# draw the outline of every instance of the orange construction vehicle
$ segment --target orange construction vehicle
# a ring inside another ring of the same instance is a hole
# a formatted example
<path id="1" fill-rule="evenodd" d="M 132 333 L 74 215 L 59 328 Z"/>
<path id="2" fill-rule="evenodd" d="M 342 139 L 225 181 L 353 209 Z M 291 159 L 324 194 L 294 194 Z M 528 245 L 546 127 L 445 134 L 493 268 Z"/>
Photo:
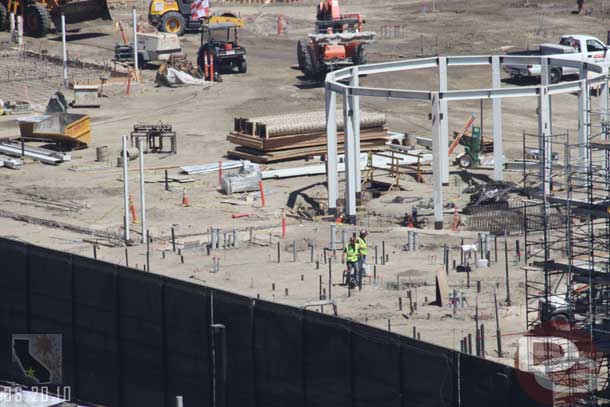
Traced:
<path id="1" fill-rule="evenodd" d="M 297 47 L 297 54 L 299 67 L 307 79 L 322 80 L 328 72 L 348 66 L 366 64 L 365 46 L 375 40 L 376 34 L 372 32 L 363 32 L 363 26 L 365 22 L 360 14 L 341 14 L 339 7 L 339 0 L 326 0 L 317 5 L 317 19 L 314 33 L 309 34 L 309 40 L 299 40 Z"/>

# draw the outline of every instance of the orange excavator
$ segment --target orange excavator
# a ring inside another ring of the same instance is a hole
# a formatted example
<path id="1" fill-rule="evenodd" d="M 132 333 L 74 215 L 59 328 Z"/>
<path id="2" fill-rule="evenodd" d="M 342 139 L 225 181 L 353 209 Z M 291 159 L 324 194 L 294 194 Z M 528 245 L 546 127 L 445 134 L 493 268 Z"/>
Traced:
<path id="1" fill-rule="evenodd" d="M 315 32 L 310 34 L 308 40 L 300 40 L 297 45 L 297 55 L 299 67 L 307 79 L 323 80 L 328 72 L 349 66 L 365 64 L 367 61 L 365 51 L 366 46 L 375 41 L 376 33 L 363 31 L 363 26 L 365 22 L 360 14 L 341 14 L 339 6 L 339 0 L 326 0 L 317 5 L 317 20 L 315 26 Z"/>

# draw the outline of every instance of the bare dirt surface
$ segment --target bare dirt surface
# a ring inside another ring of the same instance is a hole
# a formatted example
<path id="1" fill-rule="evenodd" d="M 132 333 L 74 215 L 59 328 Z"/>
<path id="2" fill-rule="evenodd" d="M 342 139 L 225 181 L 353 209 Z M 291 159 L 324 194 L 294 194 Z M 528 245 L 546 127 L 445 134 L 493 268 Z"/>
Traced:
<path id="1" fill-rule="evenodd" d="M 259 200 L 236 206 L 222 202 L 228 198 L 217 191 L 218 174 L 196 175 L 193 182 L 173 185 L 168 193 L 161 182 L 165 169 L 176 176 L 179 166 L 219 162 L 231 147 L 225 137 L 233 125 L 233 118 L 323 109 L 323 89 L 304 83 L 296 66 L 296 40 L 306 37 L 315 20 L 314 2 L 283 5 L 247 6 L 224 3 L 213 7 L 238 12 L 249 20 L 240 40 L 248 51 L 249 72 L 245 75 L 224 75 L 223 82 L 206 89 L 154 87 L 155 70 L 144 70 L 142 84 L 133 84 L 130 97 L 125 95 L 126 83 L 109 85 L 101 109 L 79 109 L 90 114 L 94 140 L 88 149 L 72 152 L 72 161 L 55 167 L 29 162 L 19 170 L 0 169 L 0 235 L 86 256 L 93 256 L 92 236 L 40 224 L 11 219 L 10 215 L 25 215 L 120 235 L 122 220 L 122 172 L 115 166 L 120 147 L 120 136 L 129 134 L 135 123 L 171 122 L 178 135 L 178 155 L 146 154 L 147 219 L 152 238 L 150 265 L 152 272 L 296 306 L 318 299 L 320 275 L 328 291 L 329 264 L 324 264 L 322 248 L 329 246 L 330 218 L 311 221 L 288 217 L 287 238 L 280 239 L 281 212 L 294 191 L 312 186 L 307 195 L 324 199 L 323 175 L 265 182 L 268 203 L 263 209 Z M 449 288 L 464 294 L 468 304 L 456 310 L 427 304 L 435 299 L 435 273 L 442 265 L 442 245 L 451 247 L 450 264 L 459 259 L 458 245 L 463 237 L 468 244 L 476 242 L 476 232 L 420 231 L 419 251 L 403 251 L 407 233 L 395 220 L 411 209 L 412 203 L 391 203 L 396 195 L 417 203 L 423 214 L 430 213 L 431 184 L 418 184 L 409 179 L 402 182 L 404 189 L 368 203 L 360 222 L 370 231 L 369 247 L 378 247 L 377 281 L 367 280 L 361 292 L 349 292 L 343 286 L 331 286 L 332 298 L 337 300 L 339 315 L 385 328 L 411 336 L 415 327 L 423 340 L 459 350 L 459 340 L 474 331 L 474 312 L 477 301 L 487 334 L 487 357 L 497 358 L 492 292 L 497 287 L 504 348 L 509 355 L 499 360 L 511 364 L 517 340 L 526 328 L 523 272 L 514 252 L 514 237 L 508 240 L 511 306 L 507 305 L 502 239 L 496 264 L 489 268 L 473 270 L 470 289 L 466 284 L 466 276 L 449 270 Z M 605 39 L 609 12 L 606 2 L 586 2 L 591 15 L 574 15 L 575 2 L 528 1 L 371 1 L 351 0 L 343 6 L 344 11 L 364 13 L 369 29 L 383 35 L 369 50 L 369 62 L 434 55 L 501 53 L 531 47 L 542 42 L 555 42 L 562 33 L 584 33 Z M 68 35 L 70 57 L 110 66 L 114 44 L 121 39 L 117 28 L 111 22 L 90 22 Z M 430 137 L 429 104 L 388 100 L 362 100 L 364 108 L 386 112 L 391 130 Z M 522 131 L 536 132 L 535 99 L 513 99 L 504 102 L 504 139 L 508 158 L 520 158 Z M 201 249 L 182 251 L 183 259 L 171 251 L 170 230 L 174 226 L 180 246 L 189 241 L 208 242 L 207 228 L 239 229 L 240 248 L 213 251 L 210 257 Z M 23 79 L 24 95 L 0 73 L 0 99 L 30 98 L 37 103 L 45 103 L 53 87 L 60 88 L 61 78 Z M 363 85 L 413 89 L 436 89 L 437 73 L 433 70 L 365 78 Z M 577 131 L 576 95 L 553 98 L 554 130 Z M 450 89 L 486 88 L 492 84 L 489 69 L 450 69 Z M 450 129 L 459 130 L 472 111 L 480 115 L 478 102 L 449 105 Z M 26 48 L 61 56 L 61 40 L 53 33 L 44 39 L 26 38 Z M 466 198 L 460 193 L 465 184 L 461 173 L 453 172 L 445 199 L 460 206 Z M 101 246 L 96 255 L 104 261 L 125 265 L 125 248 Z M 20 135 L 14 115 L 0 117 L 0 138 Z M 142 269 L 146 261 L 146 245 L 129 246 L 129 264 Z M 199 44 L 199 34 L 187 34 L 181 44 L 193 61 Z M 131 190 L 139 209 L 137 163 L 133 161 L 130 172 Z M 109 146 L 112 163 L 95 162 L 95 147 Z M 339 283 L 343 267 L 339 257 L 332 260 L 332 283 Z M 484 103 L 484 134 L 491 135 L 491 104 Z M 129 4 L 113 9 L 113 16 L 129 22 Z M 285 34 L 278 38 L 275 31 L 278 14 L 288 22 Z M 180 206 L 184 188 L 192 202 L 190 207 Z M 411 314 L 407 297 L 409 289 L 417 309 Z M 294 161 L 271 166 L 281 168 L 306 164 Z M 220 272 L 211 273 L 215 257 L 220 259 Z M 390 260 L 381 265 L 382 243 Z M 146 3 L 137 3 L 139 14 L 146 16 Z M 232 219 L 235 213 L 255 214 L 250 218 Z M 311 259 L 307 242 L 314 245 L 314 263 Z M 297 248 L 296 262 L 290 247 L 295 240 Z M 8 42 L 8 33 L 0 33 L 0 43 Z M 249 242 L 249 227 L 254 228 L 254 242 Z M 477 295 L 475 281 L 481 281 L 481 292 Z M 278 264 L 277 243 L 282 255 Z M 132 226 L 137 238 L 139 225 Z"/>

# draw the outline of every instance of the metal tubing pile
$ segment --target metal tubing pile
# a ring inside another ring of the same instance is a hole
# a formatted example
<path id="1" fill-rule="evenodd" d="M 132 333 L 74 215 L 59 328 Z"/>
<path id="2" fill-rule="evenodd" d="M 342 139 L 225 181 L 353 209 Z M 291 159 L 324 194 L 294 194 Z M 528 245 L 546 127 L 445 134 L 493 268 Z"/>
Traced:
<path id="1" fill-rule="evenodd" d="M 252 118 L 234 118 L 234 130 L 226 137 L 230 142 L 238 146 L 227 153 L 231 156 L 259 163 L 265 163 L 304 158 L 319 155 L 326 154 L 326 118 L 324 110 L 314 112 L 300 113 Z M 388 131 L 384 114 L 372 112 L 361 112 L 360 127 L 360 142 L 361 151 L 383 150 L 388 138 Z M 343 153 L 343 114 L 338 114 L 337 125 L 338 133 L 339 153 Z"/>

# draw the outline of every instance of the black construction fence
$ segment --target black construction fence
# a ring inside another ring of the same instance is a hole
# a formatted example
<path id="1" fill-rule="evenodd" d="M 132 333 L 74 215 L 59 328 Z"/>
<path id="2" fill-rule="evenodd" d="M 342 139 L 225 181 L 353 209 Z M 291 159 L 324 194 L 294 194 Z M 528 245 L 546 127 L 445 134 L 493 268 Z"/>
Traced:
<path id="1" fill-rule="evenodd" d="M 129 406 L 166 407 L 175 406 L 175 397 L 181 395 L 186 407 L 344 407 L 356 407 L 543 406 L 526 395 L 520 379 L 534 377 L 507 366 L 329 315 L 250 298 L 86 258 L 0 238 L 0 379 L 20 381 L 12 359 L 11 337 L 15 334 L 62 334 L 63 386 L 70 386 L 72 398 L 104 406 Z M 225 326 L 220 335 L 212 334 L 219 325 Z"/>

